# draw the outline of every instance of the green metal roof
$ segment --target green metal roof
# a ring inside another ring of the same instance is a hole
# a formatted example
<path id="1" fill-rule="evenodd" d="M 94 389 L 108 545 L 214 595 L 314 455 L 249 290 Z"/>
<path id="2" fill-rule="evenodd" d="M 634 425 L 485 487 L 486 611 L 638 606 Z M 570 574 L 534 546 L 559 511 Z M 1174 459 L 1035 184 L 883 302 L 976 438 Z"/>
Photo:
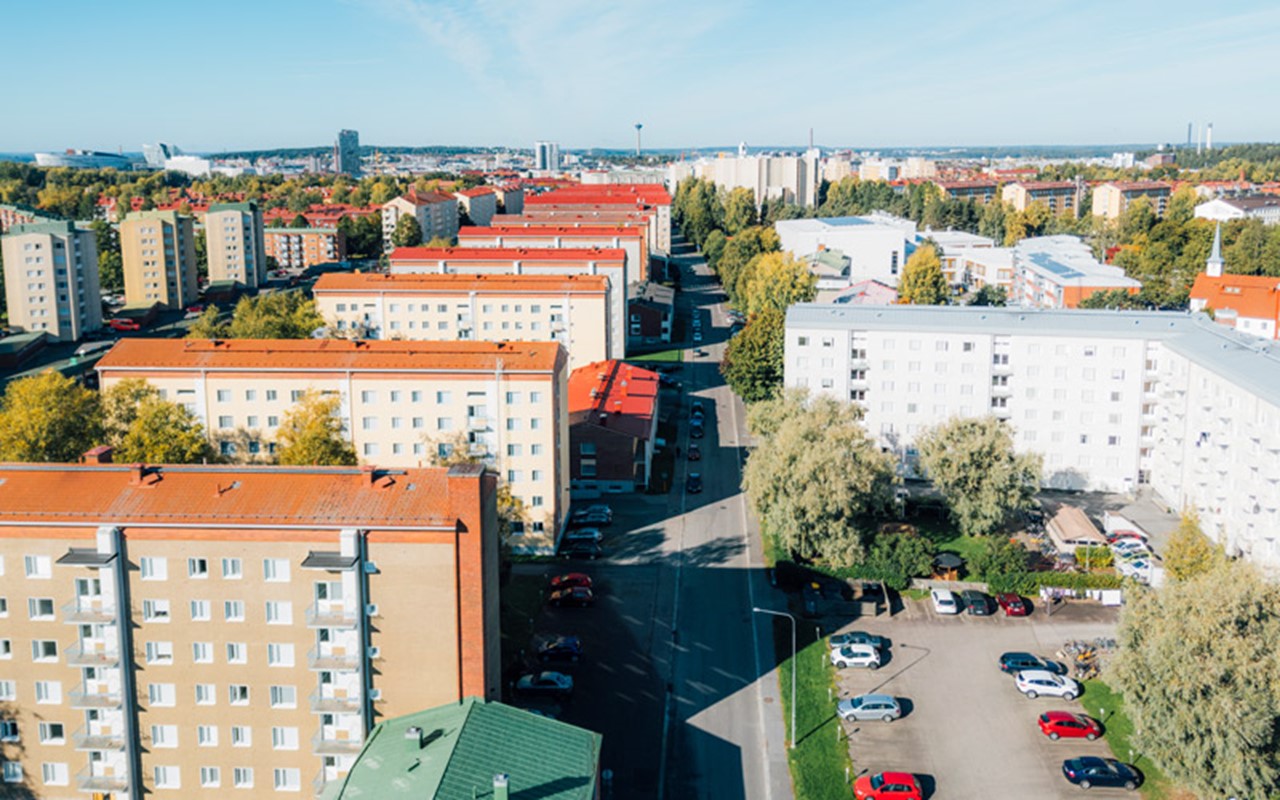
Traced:
<path id="1" fill-rule="evenodd" d="M 216 203 L 209 205 L 207 213 L 211 213 L 231 211 L 249 213 L 254 213 L 257 209 L 257 204 L 253 201 L 243 201 L 245 202 L 225 203 Z"/>
<path id="2" fill-rule="evenodd" d="M 598 734 L 513 707 L 472 697 L 464 701 L 388 720 L 375 727 L 346 778 L 326 785 L 323 800 L 473 800 L 492 797 L 494 774 L 508 774 L 510 798 L 535 797 L 541 800 L 591 800 L 594 796 L 602 740 Z M 405 735 L 413 726 L 421 730 L 420 735 Z"/>
<path id="3" fill-rule="evenodd" d="M 153 219 L 175 223 L 179 219 L 180 215 L 176 210 L 162 210 L 155 209 L 143 211 L 131 211 L 126 215 L 125 219 Z"/>
<path id="4" fill-rule="evenodd" d="M 21 224 L 13 226 L 5 231 L 5 236 L 14 236 L 24 234 L 56 234 L 63 235 L 77 232 L 75 221 L 65 220 Z"/>

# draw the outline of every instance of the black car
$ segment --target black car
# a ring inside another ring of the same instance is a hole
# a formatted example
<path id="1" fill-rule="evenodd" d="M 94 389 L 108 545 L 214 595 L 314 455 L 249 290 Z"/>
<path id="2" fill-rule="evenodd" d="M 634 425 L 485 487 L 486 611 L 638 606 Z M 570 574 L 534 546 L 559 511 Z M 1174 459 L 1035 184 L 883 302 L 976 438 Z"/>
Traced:
<path id="1" fill-rule="evenodd" d="M 1133 791 L 1142 781 L 1142 776 L 1136 769 L 1115 759 L 1107 759 L 1096 757 L 1083 757 L 1063 761 L 1063 775 L 1069 782 L 1085 789 L 1095 786 L 1102 787 L 1119 787 Z"/>
<path id="2" fill-rule="evenodd" d="M 702 420 L 701 418 L 695 418 L 691 421 L 690 430 L 690 436 L 693 438 L 703 438 L 705 432 Z"/>
<path id="3" fill-rule="evenodd" d="M 596 603 L 593 589 L 585 587 L 567 587 L 552 592 L 547 599 L 548 604 L 555 607 L 591 607 Z"/>
<path id="4" fill-rule="evenodd" d="M 986 616 L 992 614 L 992 604 L 990 598 L 982 592 L 975 590 L 965 590 L 960 593 L 961 601 L 967 613 L 971 615 Z"/>
<path id="5" fill-rule="evenodd" d="M 567 541 L 561 549 L 561 557 L 568 559 L 578 559 L 595 560 L 604 557 L 604 550 L 598 542 L 587 540 Z"/>
<path id="6" fill-rule="evenodd" d="M 541 663 L 564 662 L 576 663 L 584 656 L 584 649 L 580 638 L 576 636 L 555 636 L 541 642 L 537 645 L 536 656 Z"/>
<path id="7" fill-rule="evenodd" d="M 690 473 L 687 480 L 686 491 L 692 494 L 701 493 L 703 489 L 703 482 L 699 473 Z"/>
<path id="8" fill-rule="evenodd" d="M 1067 671 L 1064 666 L 1056 662 L 1041 658 L 1032 654 L 1023 652 L 1006 652 L 999 657 L 999 667 L 1004 673 L 1013 674 L 1026 670 L 1045 670 L 1060 675 L 1065 675 Z"/>
<path id="9" fill-rule="evenodd" d="M 570 528 L 603 527 L 611 525 L 613 516 L 600 513 L 587 513 L 589 514 L 577 515 L 572 515 L 568 523 Z"/>

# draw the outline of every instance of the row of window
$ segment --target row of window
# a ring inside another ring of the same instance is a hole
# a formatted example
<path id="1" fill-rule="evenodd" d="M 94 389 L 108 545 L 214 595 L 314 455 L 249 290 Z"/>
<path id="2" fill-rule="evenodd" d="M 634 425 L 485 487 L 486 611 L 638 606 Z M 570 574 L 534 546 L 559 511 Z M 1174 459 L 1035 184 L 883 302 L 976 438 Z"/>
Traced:
<path id="1" fill-rule="evenodd" d="M 408 401 L 416 404 L 423 402 L 428 393 L 421 390 L 388 390 L 385 398 L 392 403 Z M 379 390 L 360 390 L 360 402 L 368 404 L 381 402 Z M 453 392 L 449 390 L 440 390 L 433 392 L 436 404 L 441 405 L 453 403 Z M 518 391 L 508 391 L 503 394 L 507 405 L 522 404 L 526 393 Z M 222 403 L 233 401 L 233 392 L 229 389 L 218 389 L 215 393 L 216 401 Z M 246 389 L 241 393 L 245 402 L 257 402 L 259 398 L 259 391 L 255 389 Z M 543 391 L 529 391 L 528 401 L 534 404 L 541 403 L 545 397 Z M 264 401 L 273 402 L 279 399 L 279 390 L 268 389 L 263 391 Z M 291 390 L 289 394 L 291 402 L 299 402 L 305 397 L 305 390 Z M 484 397 L 488 393 L 482 392 L 468 392 L 468 397 Z M 193 393 L 193 390 L 179 390 L 178 395 Z"/>
<path id="2" fill-rule="evenodd" d="M 432 313 L 431 304 L 423 303 L 419 306 L 408 302 L 405 309 L 409 313 Z M 361 303 L 337 303 L 334 308 L 338 312 L 358 312 L 361 308 Z M 500 313 L 524 313 L 524 306 L 520 304 L 511 305 L 507 304 L 500 304 Z M 450 313 L 450 308 L 448 304 L 435 304 L 435 313 L 446 314 Z M 470 313 L 471 309 L 470 303 L 458 303 L 454 309 L 459 312 Z M 481 313 L 492 314 L 495 308 L 494 304 L 481 304 Z M 542 306 L 538 304 L 529 305 L 529 314 L 542 314 Z M 388 313 L 400 313 L 400 304 L 395 302 L 388 304 Z M 549 307 L 552 312 L 559 312 L 563 310 L 563 305 L 553 305 Z M 376 309 L 376 304 L 366 303 L 362 306 L 366 309 Z"/>
<path id="3" fill-rule="evenodd" d="M 172 707 L 177 706 L 176 685 L 171 683 L 148 683 L 147 694 L 149 705 L 156 707 Z M 296 687 L 289 685 L 273 685 L 269 687 L 270 708 L 283 709 L 297 708 L 297 696 Z M 196 684 L 194 688 L 195 705 L 212 706 L 217 705 L 217 684 Z M 250 685 L 232 684 L 227 686 L 227 703 L 233 706 L 246 706 L 250 704 Z M 237 743 L 233 734 L 233 744 Z"/>
<path id="4" fill-rule="evenodd" d="M 171 641 L 147 641 L 144 646 L 145 660 L 148 665 L 168 665 L 174 663 L 174 647 Z M 295 648 L 293 644 L 281 643 L 267 643 L 267 664 L 272 667 L 293 667 L 295 663 Z M 227 664 L 248 664 L 248 644 L 241 642 L 224 642 Z M 192 647 L 192 661 L 198 664 L 214 664 L 214 642 L 193 642 Z"/>
<path id="5" fill-rule="evenodd" d="M 1095 345 L 1072 346 L 1064 344 L 1053 345 L 1053 356 L 1069 356 L 1075 351 L 1088 358 L 1098 355 L 1099 347 Z M 1031 343 L 1026 346 L 1025 353 L 1032 356 L 1044 354 L 1048 354 L 1048 347 L 1037 343 Z M 952 342 L 945 340 L 934 340 L 934 348 L 936 352 L 949 352 Z M 910 339 L 907 343 L 907 350 L 916 351 L 924 349 L 924 341 L 919 339 Z M 1129 349 L 1123 346 L 1112 347 L 1112 357 L 1121 358 L 1128 356 Z M 814 344 L 810 336 L 802 335 L 796 338 L 796 346 L 807 347 Z M 878 343 L 884 351 L 894 350 L 897 342 L 893 339 L 885 339 Z M 974 341 L 962 341 L 960 345 L 961 352 L 972 352 L 977 348 Z M 821 337 L 819 341 L 821 346 L 826 348 L 835 347 L 836 337 Z M 866 349 L 853 350 L 853 358 L 866 358 Z M 1008 354 L 999 354 L 1003 358 L 992 363 L 1008 364 Z"/>
<path id="6" fill-rule="evenodd" d="M 145 580 L 165 580 L 168 576 L 168 559 L 163 557 L 145 557 L 138 559 L 141 578 Z M 263 579 L 269 582 L 288 582 L 290 578 L 290 565 L 288 559 L 269 558 L 262 561 Z M 210 560 L 206 558 L 192 557 L 187 559 L 187 574 L 190 579 L 207 579 L 210 575 Z M 237 580 L 243 578 L 243 564 L 241 558 L 222 558 L 221 563 L 221 578 L 229 580 Z"/>

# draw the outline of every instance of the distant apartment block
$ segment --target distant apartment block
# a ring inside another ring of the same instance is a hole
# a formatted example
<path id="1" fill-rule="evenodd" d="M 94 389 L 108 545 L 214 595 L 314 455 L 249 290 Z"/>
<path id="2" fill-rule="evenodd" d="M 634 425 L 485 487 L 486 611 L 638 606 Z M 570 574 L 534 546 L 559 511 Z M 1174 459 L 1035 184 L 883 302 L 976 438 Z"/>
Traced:
<path id="1" fill-rule="evenodd" d="M 338 228 L 266 228 L 264 232 L 265 255 L 275 258 L 281 268 L 300 269 L 319 264 L 343 261 L 347 258 L 345 234 Z"/>
<path id="2" fill-rule="evenodd" d="M 617 248 L 626 251 L 628 275 L 635 279 L 649 274 L 649 251 L 645 227 L 638 225 L 559 226 L 549 225 L 518 227 L 504 225 L 500 227 L 467 227 L 459 230 L 458 239 L 459 247 L 469 248 L 474 247 L 578 249 L 583 248 Z"/>
<path id="3" fill-rule="evenodd" d="M 526 197 L 524 201 L 524 217 L 560 220 L 566 215 L 582 214 L 591 216 L 606 224 L 629 221 L 627 215 L 638 212 L 647 215 L 649 230 L 649 246 L 651 251 L 661 255 L 669 254 L 671 246 L 671 211 L 672 197 L 661 184 L 619 184 L 602 186 L 576 185 Z"/>
<path id="4" fill-rule="evenodd" d="M 547 141 L 536 141 L 534 148 L 533 169 L 537 172 L 554 172 L 560 170 L 560 155 L 558 143 Z"/>
<path id="5" fill-rule="evenodd" d="M 941 192 L 944 197 L 961 201 L 971 201 L 980 205 L 985 205 L 997 199 L 998 184 L 994 181 L 977 180 L 965 181 L 948 181 L 934 180 L 934 184 Z"/>
<path id="6" fill-rule="evenodd" d="M 1065 214 L 1069 212 L 1078 218 L 1080 211 L 1079 207 L 1083 194 L 1083 185 L 1068 181 L 1015 181 L 1004 186 L 1002 190 L 1002 201 L 1011 205 L 1018 211 L 1024 211 L 1034 203 L 1041 203 L 1053 214 Z"/>
<path id="7" fill-rule="evenodd" d="M 266 263 L 267 253 L 264 238 L 263 216 L 256 202 L 248 201 L 239 203 L 223 203 L 210 205 L 204 219 L 209 276 L 210 283 L 233 282 L 247 288 L 258 288 L 267 278 Z"/>
<path id="8" fill-rule="evenodd" d="M 567 458 L 562 455 L 568 436 L 566 404 L 567 358 L 557 342 L 442 342 L 310 340 L 192 340 L 128 339 L 120 341 L 96 366 L 104 389 L 126 378 L 145 378 L 169 399 L 187 406 L 203 423 L 214 445 L 228 458 L 250 461 L 274 451 L 282 418 L 310 391 L 338 396 L 344 426 L 362 463 L 417 468 L 464 447 L 468 455 L 495 468 L 528 511 L 515 544 L 520 550 L 550 552 L 568 508 Z"/>
<path id="9" fill-rule="evenodd" d="M 1171 194 L 1171 187 L 1168 183 L 1149 181 L 1119 181 L 1101 184 L 1093 189 L 1092 204 L 1092 212 L 1094 216 L 1102 216 L 1109 219 L 1118 219 L 1128 208 L 1133 201 L 1141 197 L 1147 198 L 1157 216 L 1164 216 Z"/>
<path id="10" fill-rule="evenodd" d="M 572 487 L 576 489 L 611 492 L 643 491 L 649 484 L 659 413 L 659 374 L 614 359 L 585 365 L 573 371 L 568 382 Z"/>
<path id="11" fill-rule="evenodd" d="M 473 226 L 488 226 L 497 212 L 497 195 L 493 187 L 483 186 L 456 192 L 455 195 L 460 207 L 470 220 Z"/>
<path id="12" fill-rule="evenodd" d="M 495 476 L 473 466 L 425 469 L 110 465 L 109 448 L 98 448 L 81 464 L 6 464 L 0 467 L 0 555 L 8 603 L 1 635 L 0 710 L 6 798 L 204 798 L 309 795 L 346 776 L 378 720 L 472 696 L 496 699 L 502 691 L 498 613 L 498 533 Z"/>
<path id="13" fill-rule="evenodd" d="M 453 239 L 457 236 L 459 228 L 459 205 L 456 199 L 448 195 L 411 190 L 406 194 L 393 199 L 382 206 L 383 246 L 388 253 L 394 247 L 393 236 L 402 215 L 410 215 L 416 218 L 422 231 L 422 240 L 424 244 L 435 238 Z"/>
<path id="14" fill-rule="evenodd" d="M 954 417 L 995 416 L 1010 421 L 1018 451 L 1043 453 L 1045 487 L 1131 492 L 1149 484 L 1172 510 L 1197 509 L 1206 532 L 1232 554 L 1248 558 L 1276 575 L 1280 568 L 1280 347 L 1235 333 L 1201 314 L 976 307 L 859 307 L 800 304 L 788 310 L 785 345 L 785 383 L 861 404 L 869 433 L 911 467 L 916 459 L 915 441 L 926 429 Z"/>
<path id="15" fill-rule="evenodd" d="M 790 252 L 796 257 L 806 259 L 822 251 L 839 250 L 849 261 L 846 284 L 872 278 L 896 287 L 907 258 L 915 248 L 916 227 L 914 222 L 882 213 L 874 213 L 865 216 L 784 220 L 775 223 L 774 227 L 780 238 L 782 250 Z"/>
<path id="16" fill-rule="evenodd" d="M 1118 290 L 1136 295 L 1142 283 L 1126 276 L 1121 268 L 1103 264 L 1095 259 L 1089 246 L 1077 237 L 1057 235 L 1024 239 L 1013 248 L 1013 279 L 1008 300 L 1010 305 L 1043 308 L 1077 308 L 1081 302 L 1097 292 Z"/>
<path id="17" fill-rule="evenodd" d="M 318 310 L 337 335 L 346 338 L 397 339 L 433 341 L 475 340 L 480 341 L 555 341 L 567 348 L 570 368 L 612 357 L 608 278 L 602 275 L 564 275 L 331 273 L 322 275 L 312 289 Z"/>
<path id="18" fill-rule="evenodd" d="M 359 178 L 361 171 L 359 136 L 357 131 L 344 129 L 339 131 L 334 151 L 334 166 L 335 172 Z"/>
<path id="19" fill-rule="evenodd" d="M 390 253 L 390 273 L 394 275 L 421 274 L 519 275 L 524 274 L 548 276 L 603 275 L 609 281 L 609 314 L 610 330 L 608 334 L 610 357 L 621 358 L 625 355 L 627 332 L 625 328 L 628 280 L 629 276 L 626 251 L 616 248 L 576 248 L 546 249 L 495 247 L 460 247 L 443 249 L 421 248 L 397 248 Z"/>
<path id="20" fill-rule="evenodd" d="M 42 332 L 57 341 L 71 342 L 79 340 L 84 334 L 102 327 L 102 313 L 95 234 L 90 230 L 78 228 L 70 221 L 17 224 L 0 237 L 0 251 L 3 255 L 5 292 L 9 325 L 30 332 Z"/>
<path id="21" fill-rule="evenodd" d="M 693 177 L 711 181 L 718 187 L 730 191 L 736 188 L 745 188 L 751 191 L 758 205 L 770 200 L 780 200 L 808 207 L 816 205 L 819 185 L 822 177 L 820 173 L 820 152 L 816 149 L 807 150 L 803 155 L 747 155 L 745 149 L 740 149 L 739 155 L 677 162 L 668 165 L 667 185 L 673 189 L 683 180 Z"/>
<path id="22" fill-rule="evenodd" d="M 974 289 L 980 289 L 986 286 L 1003 288 L 1007 292 L 1012 289 L 1014 272 L 1014 248 L 992 247 L 962 247 L 946 249 L 942 258 L 944 273 L 951 283 Z"/>
<path id="23" fill-rule="evenodd" d="M 499 205 L 498 213 L 517 215 L 523 213 L 524 197 L 523 188 L 513 185 L 501 185 L 494 187 Z"/>
<path id="24" fill-rule="evenodd" d="M 1249 335 L 1272 340 L 1280 338 L 1280 278 L 1267 276 L 1227 275 L 1212 276 L 1201 272 L 1196 278 L 1190 292 L 1190 308 L 1194 311 L 1212 312 L 1214 321 Z"/>
<path id="25" fill-rule="evenodd" d="M 173 211 L 135 211 L 128 214 L 118 227 L 122 252 L 126 302 L 129 306 L 150 307 L 158 304 L 164 308 L 177 309 L 196 303 L 198 297 L 197 270 L 193 219 Z"/>
<path id="26" fill-rule="evenodd" d="M 44 222 L 54 222 L 59 221 L 58 216 L 35 208 L 20 204 L 0 203 L 0 235 L 15 226 Z"/>
<path id="27" fill-rule="evenodd" d="M 1271 225 L 1280 223 L 1280 196 L 1270 195 L 1251 195 L 1253 196 L 1221 197 L 1197 205 L 1194 213 L 1197 218 L 1226 222 L 1239 219 L 1260 219 L 1264 224 Z"/>

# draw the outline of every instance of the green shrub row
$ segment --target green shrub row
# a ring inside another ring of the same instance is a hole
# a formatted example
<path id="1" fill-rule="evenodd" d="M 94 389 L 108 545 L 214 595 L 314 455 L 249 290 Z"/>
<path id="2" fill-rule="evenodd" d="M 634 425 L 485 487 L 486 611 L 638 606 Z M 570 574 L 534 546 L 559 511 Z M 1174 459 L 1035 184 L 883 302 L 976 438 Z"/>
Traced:
<path id="1" fill-rule="evenodd" d="M 1037 595 L 1041 587 L 1061 588 L 1073 590 L 1108 589 L 1121 588 L 1122 578 L 1117 575 L 1049 572 L 1022 572 L 994 576 L 988 580 L 989 592 L 998 593 L 1010 592 L 1025 595 Z"/>

